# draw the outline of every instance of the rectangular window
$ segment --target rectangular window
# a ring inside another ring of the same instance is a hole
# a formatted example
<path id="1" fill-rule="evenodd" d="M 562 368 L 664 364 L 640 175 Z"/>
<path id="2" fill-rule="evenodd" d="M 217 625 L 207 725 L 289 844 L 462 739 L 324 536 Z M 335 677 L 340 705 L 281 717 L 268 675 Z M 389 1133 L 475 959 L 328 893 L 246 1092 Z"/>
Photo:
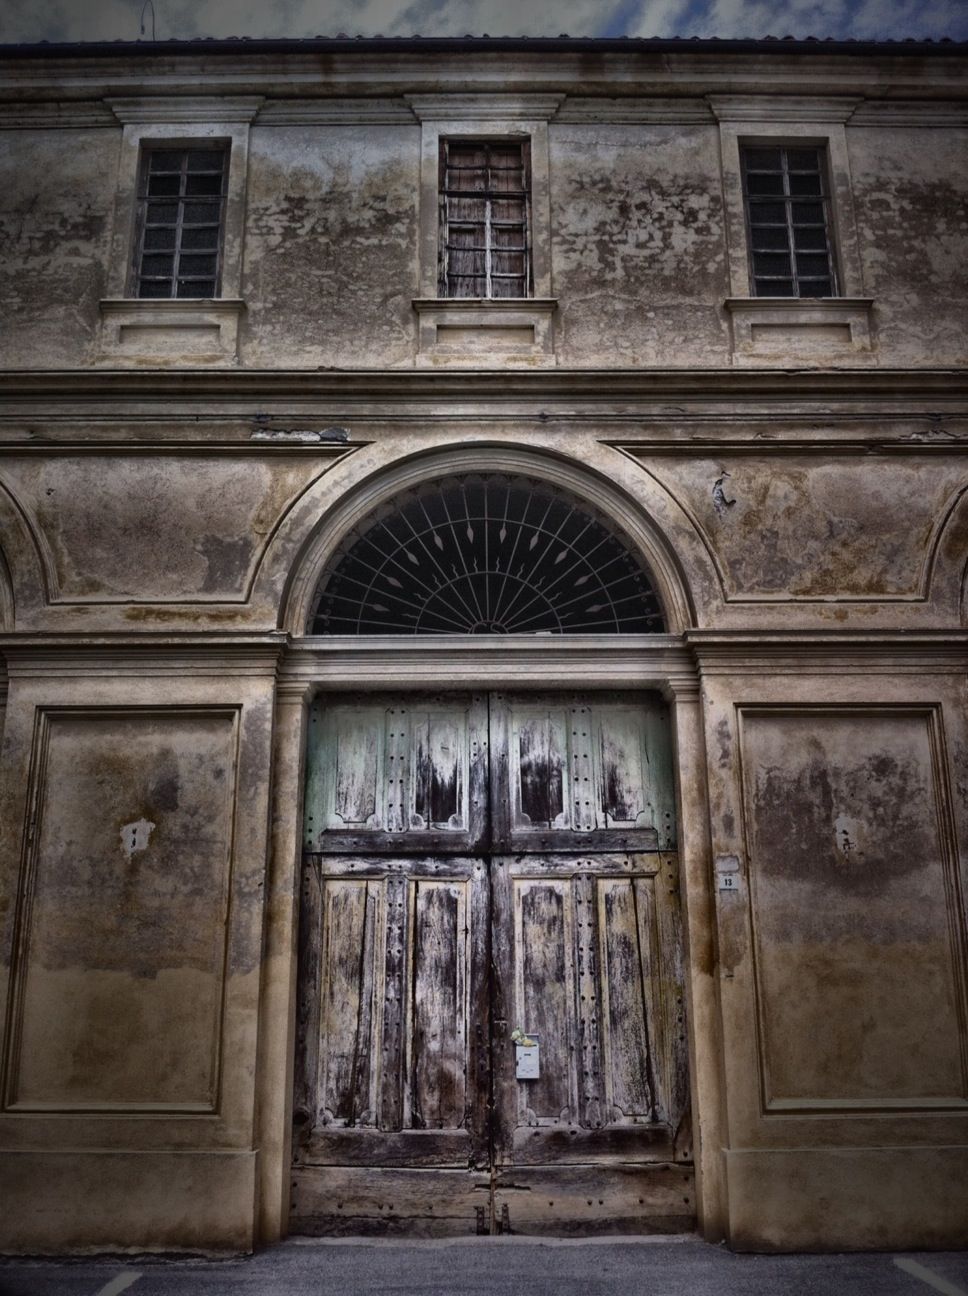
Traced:
<path id="1" fill-rule="evenodd" d="M 139 188 L 139 232 L 135 262 L 136 295 L 140 298 L 213 298 L 218 296 L 228 157 L 228 148 L 206 145 L 189 148 L 159 147 L 145 151 L 142 160 Z"/>
<path id="2" fill-rule="evenodd" d="M 743 147 L 742 152 L 743 179 L 754 296 L 822 298 L 838 295 L 831 235 L 830 202 L 824 149 L 816 147 Z"/>
<path id="3" fill-rule="evenodd" d="M 440 264 L 438 280 L 439 296 L 450 298 L 525 298 L 531 294 L 530 217 L 530 155 L 527 141 L 441 140 L 440 175 Z"/>

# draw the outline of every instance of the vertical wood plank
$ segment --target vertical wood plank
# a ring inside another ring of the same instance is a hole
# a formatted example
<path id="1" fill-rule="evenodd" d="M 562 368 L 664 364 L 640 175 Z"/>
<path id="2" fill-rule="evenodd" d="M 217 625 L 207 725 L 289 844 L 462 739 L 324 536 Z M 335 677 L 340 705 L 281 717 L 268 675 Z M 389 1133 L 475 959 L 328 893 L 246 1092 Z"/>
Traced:
<path id="1" fill-rule="evenodd" d="M 294 1106 L 294 1121 L 300 1129 L 311 1123 L 317 1109 L 321 988 L 320 936 L 322 907 L 321 881 L 318 861 L 304 860 L 301 869 L 299 926 L 298 931 L 298 970 L 296 1020 L 296 1052 Z"/>
<path id="2" fill-rule="evenodd" d="M 642 985 L 645 1016 L 648 1024 L 650 1055 L 650 1072 L 655 1120 L 669 1122 L 669 1108 L 668 1069 L 665 1064 L 665 1052 L 668 1046 L 663 1020 L 662 952 L 657 907 L 657 876 L 635 877 L 634 884 L 635 916 L 642 971 Z"/>
<path id="3" fill-rule="evenodd" d="M 579 1120 L 585 1128 L 601 1128 L 604 1120 L 603 1100 L 602 1015 L 600 997 L 599 957 L 597 937 L 598 922 L 596 898 L 596 881 L 590 873 L 583 870 L 573 879 L 575 960 L 577 1001 L 576 1006 L 577 1027 L 576 1054 L 578 1076 Z"/>
<path id="4" fill-rule="evenodd" d="M 575 705 L 570 708 L 569 753 L 570 751 L 572 828 L 578 831 L 590 831 L 599 826 L 601 795 L 596 774 L 596 738 L 592 708 L 586 705 Z"/>
<path id="5" fill-rule="evenodd" d="M 651 1062 L 648 1024 L 651 1015 L 643 987 L 648 974 L 649 946 L 643 944 L 636 895 L 637 889 L 644 881 L 625 877 L 618 879 L 601 879 L 599 883 L 599 931 L 602 965 L 603 996 L 608 1005 L 605 1017 L 607 1041 L 606 1047 L 610 1121 L 620 1123 L 655 1120 L 655 1110 L 650 1080 Z"/>
<path id="6" fill-rule="evenodd" d="M 432 709 L 413 718 L 413 776 L 414 798 L 411 827 L 451 830 L 465 827 L 466 820 L 464 767 L 469 736 L 464 709 L 454 707 L 447 715 Z"/>
<path id="7" fill-rule="evenodd" d="M 539 1033 L 541 1053 L 540 1079 L 521 1083 L 520 1106 L 526 1119 L 563 1120 L 577 1119 L 576 1041 L 574 1036 L 575 968 L 572 905 L 567 883 L 561 879 L 545 880 L 519 880 L 515 908 L 515 963 L 518 970 L 517 1018 L 511 1026 Z"/>
<path id="8" fill-rule="evenodd" d="M 324 1123 L 353 1124 L 357 1057 L 360 1040 L 360 1021 L 364 998 L 372 992 L 372 979 L 365 962 L 368 887 L 365 881 L 328 880 L 325 886 L 323 936 L 325 968 L 320 1010 L 321 1064 L 319 1113 Z"/>
<path id="9" fill-rule="evenodd" d="M 316 699 L 308 709 L 308 727 L 305 769 L 305 788 L 303 818 L 303 850 L 318 850 L 322 832 L 326 828 L 327 768 L 328 763 L 326 756 L 329 740 L 324 721 L 324 715 L 321 699 Z"/>
<path id="10" fill-rule="evenodd" d="M 379 710 L 369 707 L 365 713 L 356 709 L 338 708 L 335 713 L 336 741 L 330 756 L 334 765 L 332 778 L 333 794 L 331 817 L 340 825 L 356 826 L 375 822 L 377 817 L 379 781 L 381 769 L 382 727 L 378 725 Z"/>
<path id="11" fill-rule="evenodd" d="M 476 696 L 472 698 L 468 728 L 468 768 L 466 813 L 468 830 L 471 842 L 480 849 L 490 848 L 492 829 L 489 810 L 490 773 L 489 768 L 490 753 L 487 706 L 486 698 Z"/>
<path id="12" fill-rule="evenodd" d="M 467 1030 L 468 1063 L 465 1125 L 472 1138 L 472 1167 L 485 1167 L 489 1162 L 490 1139 L 489 1121 L 491 1097 L 491 1008 L 490 999 L 491 975 L 491 929 L 489 868 L 485 860 L 476 860 L 470 884 L 469 908 L 465 916 L 469 940 L 468 970 L 469 984 Z"/>
<path id="13" fill-rule="evenodd" d="M 510 1037 L 519 996 L 516 984 L 515 952 L 517 923 L 516 914 L 516 888 L 511 875 L 511 858 L 498 855 L 490 860 L 490 942 L 489 987 L 491 1002 L 491 1078 L 493 1105 L 489 1113 L 495 1165 L 507 1164 L 512 1161 L 514 1130 L 518 1122 L 519 1096 L 514 1071 L 514 1050 Z M 495 746 L 495 731 L 492 726 L 491 743 Z"/>
<path id="14" fill-rule="evenodd" d="M 643 714 L 647 782 L 651 799 L 655 809 L 655 824 L 658 834 L 658 846 L 660 850 L 675 850 L 677 845 L 676 794 L 672 731 L 668 708 L 658 699 L 650 700 Z"/>
<path id="15" fill-rule="evenodd" d="M 669 1122 L 675 1130 L 688 1108 L 689 1100 L 682 923 L 679 896 L 678 856 L 664 852 L 660 857 L 660 872 L 656 880 L 656 905 L 660 958 L 661 1005 L 658 1019 L 663 1033 L 662 1059 L 665 1066 Z"/>
<path id="16" fill-rule="evenodd" d="M 565 756 L 559 728 L 551 711 L 539 714 L 523 715 L 515 726 L 514 765 L 519 810 L 515 826 L 539 826 L 551 829 L 561 818 L 564 808 L 564 776 Z"/>
<path id="17" fill-rule="evenodd" d="M 596 708 L 595 729 L 599 737 L 601 757 L 599 768 L 599 791 L 604 827 L 625 827 L 652 826 L 647 803 L 643 775 L 643 723 L 641 710 L 605 706 Z"/>
<path id="18" fill-rule="evenodd" d="M 416 884 L 414 897 L 412 1119 L 415 1128 L 457 1129 L 464 1119 L 466 1049 L 466 959 L 467 945 L 465 911 L 466 897 L 465 886 L 448 882 L 421 881 Z"/>
<path id="19" fill-rule="evenodd" d="M 511 838 L 512 821 L 511 790 L 513 773 L 510 755 L 512 736 L 511 704 L 505 695 L 494 693 L 490 697 L 488 723 L 489 733 L 488 740 L 490 841 L 493 851 L 501 852 L 507 849 Z M 509 939 L 513 927 L 502 928 L 494 911 L 495 931 L 506 931 Z M 508 906 L 506 917 L 507 922 L 511 923 L 511 910 Z M 499 1019 L 507 1015 L 495 1010 Z"/>
<path id="20" fill-rule="evenodd" d="M 403 832 L 409 824 L 407 809 L 410 800 L 412 775 L 411 764 L 410 718 L 406 707 L 393 706 L 387 709 L 385 717 L 386 750 L 386 771 L 384 783 L 385 810 L 384 821 L 389 832 Z"/>
<path id="21" fill-rule="evenodd" d="M 373 1029 L 374 1025 L 374 1001 L 379 999 L 382 986 L 382 967 L 378 969 L 376 957 L 377 933 L 384 930 L 382 907 L 379 903 L 382 886 L 379 882 L 366 882 L 360 962 L 360 989 L 358 1021 L 350 1104 L 350 1124 L 355 1125 L 371 1125 L 375 1123 L 375 1078 Z"/>
<path id="22" fill-rule="evenodd" d="M 464 798 L 465 794 L 464 757 L 466 733 L 463 714 L 459 725 L 454 718 L 432 715 L 430 727 L 430 750 L 433 773 L 430 788 L 430 814 L 432 827 L 451 829 L 463 827 L 465 822 Z"/>
<path id="23" fill-rule="evenodd" d="M 380 1060 L 379 1128 L 389 1131 L 399 1131 L 403 1126 L 404 1040 L 404 1016 L 406 1009 L 406 948 L 408 944 L 406 878 L 398 874 L 389 878 L 386 884 L 386 897 L 384 997 Z"/>

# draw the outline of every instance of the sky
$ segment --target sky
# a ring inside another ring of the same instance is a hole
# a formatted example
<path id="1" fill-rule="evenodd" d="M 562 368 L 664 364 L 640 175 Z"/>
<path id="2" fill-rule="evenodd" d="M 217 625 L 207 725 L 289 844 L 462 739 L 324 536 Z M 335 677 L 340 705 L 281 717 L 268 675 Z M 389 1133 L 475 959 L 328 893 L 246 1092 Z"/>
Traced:
<path id="1" fill-rule="evenodd" d="M 941 38 L 968 40 L 968 0 L 554 0 L 362 0 L 0 0 L 0 42 L 139 40 L 142 11 L 145 7 L 145 36 L 152 37 L 150 3 L 154 5 L 156 39 L 245 36 L 266 38 L 348 35 L 423 36 L 475 35 L 684 37 L 757 38 L 766 36 L 825 37 L 862 39 Z"/>

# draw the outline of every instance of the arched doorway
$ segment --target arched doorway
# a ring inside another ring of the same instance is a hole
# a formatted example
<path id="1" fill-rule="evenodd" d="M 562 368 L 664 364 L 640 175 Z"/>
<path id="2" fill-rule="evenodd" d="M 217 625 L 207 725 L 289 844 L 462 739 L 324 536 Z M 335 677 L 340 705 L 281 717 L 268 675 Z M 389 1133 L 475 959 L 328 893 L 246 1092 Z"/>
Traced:
<path id="1" fill-rule="evenodd" d="M 314 1233 L 618 1232 L 682 1230 L 694 1221 L 674 780 L 669 718 L 663 696 L 647 687 L 608 689 L 609 673 L 593 671 L 601 642 L 668 644 L 667 611 L 642 552 L 605 511 L 558 482 L 496 468 L 425 477 L 383 497 L 332 545 L 310 604 L 310 629 L 323 640 L 435 645 L 452 642 L 467 655 L 486 641 L 489 665 L 468 688 L 474 669 L 398 679 L 398 687 L 317 693 L 311 708 L 306 763 L 291 1215 L 291 1231 Z M 585 667 L 533 669 L 528 687 L 501 687 L 500 664 L 517 650 L 539 662 L 547 642 L 582 643 Z"/>

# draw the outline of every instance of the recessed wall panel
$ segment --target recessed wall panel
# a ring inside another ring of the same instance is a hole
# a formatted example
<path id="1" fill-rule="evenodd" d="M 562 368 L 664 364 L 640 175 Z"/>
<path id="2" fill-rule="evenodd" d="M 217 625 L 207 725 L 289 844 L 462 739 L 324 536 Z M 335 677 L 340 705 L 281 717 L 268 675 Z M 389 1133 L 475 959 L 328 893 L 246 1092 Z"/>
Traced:
<path id="1" fill-rule="evenodd" d="M 126 1108 L 167 1107 L 212 1110 L 216 1105 L 235 771 L 236 712 L 177 709 L 99 712 L 59 711 L 40 715 L 33 792 L 33 850 L 21 904 L 12 1047 L 8 1063 L 7 1103 L 17 1109 Z"/>
<path id="2" fill-rule="evenodd" d="M 742 715 L 744 786 L 750 857 L 750 900 L 758 995 L 764 1098 L 767 1110 L 801 1106 L 885 1107 L 958 1104 L 965 1100 L 964 929 L 945 808 L 939 726 L 930 709 L 857 708 L 804 710 L 748 709 Z"/>

